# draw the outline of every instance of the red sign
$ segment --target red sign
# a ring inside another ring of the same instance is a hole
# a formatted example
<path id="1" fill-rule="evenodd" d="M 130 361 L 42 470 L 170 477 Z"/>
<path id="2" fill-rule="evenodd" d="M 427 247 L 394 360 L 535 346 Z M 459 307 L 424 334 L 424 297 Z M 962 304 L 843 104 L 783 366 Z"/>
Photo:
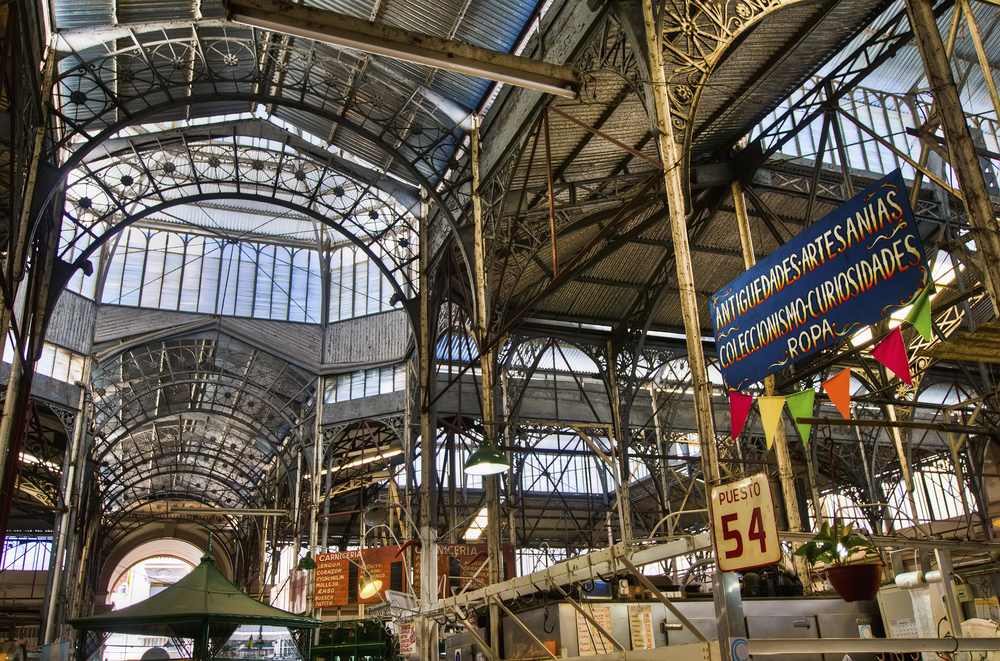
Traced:
<path id="1" fill-rule="evenodd" d="M 438 544 L 438 570 L 439 584 L 442 585 L 441 598 L 445 598 L 462 589 L 476 590 L 489 584 L 488 567 L 485 566 L 488 558 L 488 544 Z M 502 550 L 502 559 L 501 580 L 515 577 L 514 552 L 512 545 L 503 545 Z M 421 557 L 419 553 L 414 555 L 414 589 L 419 591 L 419 582 Z M 447 581 L 442 581 L 442 577 L 448 577 Z"/>
<path id="2" fill-rule="evenodd" d="M 314 603 L 317 608 L 363 604 L 379 603 L 386 600 L 382 593 L 389 589 L 406 592 L 408 583 L 404 559 L 397 546 L 364 549 L 362 558 L 362 550 L 321 554 L 317 554 L 316 561 Z M 359 597 L 359 584 L 364 578 L 365 568 L 373 579 L 383 581 L 377 594 L 367 599 Z"/>
<path id="3" fill-rule="evenodd" d="M 317 554 L 316 559 L 314 603 L 316 608 L 379 603 L 385 601 L 383 594 L 386 589 L 409 593 L 409 579 L 404 554 L 399 553 L 400 546 L 386 546 L 353 551 Z M 489 583 L 487 563 L 488 549 L 487 544 L 438 544 L 438 576 L 442 587 L 441 596 L 445 597 L 468 586 L 472 591 Z M 359 582 L 364 578 L 365 568 L 374 579 L 383 581 L 378 594 L 366 599 L 360 598 Z M 514 577 L 514 553 L 512 545 L 505 545 L 502 550 L 504 568 L 502 579 Z M 413 592 L 419 592 L 420 550 L 414 547 Z"/>
<path id="4" fill-rule="evenodd" d="M 713 487 L 711 494 L 711 508 L 716 555 L 720 571 L 735 571 L 779 562 L 782 557 L 770 484 L 765 474 L 760 473 L 751 477 Z"/>

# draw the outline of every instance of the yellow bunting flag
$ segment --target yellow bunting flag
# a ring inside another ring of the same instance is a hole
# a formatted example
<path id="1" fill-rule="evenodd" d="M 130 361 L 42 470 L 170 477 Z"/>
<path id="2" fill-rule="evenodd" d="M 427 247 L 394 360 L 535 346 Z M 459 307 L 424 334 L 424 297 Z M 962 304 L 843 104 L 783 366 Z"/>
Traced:
<path id="1" fill-rule="evenodd" d="M 777 427 L 780 421 L 781 415 L 785 402 L 785 396 L 762 396 L 758 398 L 758 402 L 761 419 L 765 434 L 766 444 L 768 451 L 772 447 Z"/>
<path id="2" fill-rule="evenodd" d="M 823 382 L 822 386 L 827 393 L 831 402 L 835 405 L 838 410 L 845 419 L 850 419 L 850 403 L 851 399 L 850 384 L 850 377 L 851 371 L 849 367 L 844 369 L 836 375 Z"/>
<path id="3" fill-rule="evenodd" d="M 803 445 L 808 445 L 811 428 L 811 423 L 803 423 L 797 422 L 799 418 L 812 418 L 815 396 L 815 391 L 809 388 L 808 390 L 793 394 L 786 397 L 788 408 L 792 418 L 795 423 L 800 434 Z"/>

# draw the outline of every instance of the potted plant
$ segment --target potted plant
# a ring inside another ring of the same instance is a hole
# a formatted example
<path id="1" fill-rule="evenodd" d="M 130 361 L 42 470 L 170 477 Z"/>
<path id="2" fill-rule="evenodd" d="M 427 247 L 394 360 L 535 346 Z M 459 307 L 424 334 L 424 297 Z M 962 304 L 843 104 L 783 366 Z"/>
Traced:
<path id="1" fill-rule="evenodd" d="M 832 526 L 825 521 L 820 531 L 815 537 L 798 548 L 794 554 L 805 558 L 811 564 L 823 563 L 826 569 L 827 578 L 834 589 L 845 601 L 869 600 L 875 597 L 881 584 L 884 566 L 881 557 L 876 549 L 869 540 L 854 532 L 852 524 L 846 524 L 837 516 Z"/>

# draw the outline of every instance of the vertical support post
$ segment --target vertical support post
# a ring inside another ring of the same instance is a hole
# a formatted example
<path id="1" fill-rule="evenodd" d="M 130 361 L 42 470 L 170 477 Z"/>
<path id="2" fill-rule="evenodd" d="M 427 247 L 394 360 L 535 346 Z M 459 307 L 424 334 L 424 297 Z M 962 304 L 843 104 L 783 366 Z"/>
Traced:
<path id="1" fill-rule="evenodd" d="M 0 472 L 3 482 L 3 493 L 0 502 L 0 537 L 6 536 L 14 493 L 20 448 L 26 432 L 32 376 L 43 346 L 50 297 L 58 295 L 59 291 L 53 291 L 52 280 L 60 233 L 55 214 L 49 214 L 39 230 L 39 239 L 32 249 L 32 268 L 28 274 L 26 294 L 26 312 L 21 330 L 24 341 L 24 361 L 17 351 L 8 382 L 3 418 L 0 424 Z M 61 209 L 65 200 L 61 192 L 52 207 Z"/>
<path id="2" fill-rule="evenodd" d="M 457 464 L 455 435 L 453 431 L 448 431 L 446 435 L 446 449 L 448 465 L 448 513 L 447 518 L 448 536 L 448 543 L 455 544 L 459 541 L 458 532 L 458 508 L 456 507 L 457 499 L 457 487 L 456 476 Z"/>
<path id="3" fill-rule="evenodd" d="M 317 378 L 316 409 L 313 436 L 313 446 L 312 477 L 310 482 L 309 525 L 309 554 L 315 561 L 318 545 L 318 516 L 322 492 L 321 490 L 323 455 L 324 457 L 322 424 L 325 395 L 325 377 L 321 376 Z M 317 612 L 315 606 L 315 585 L 316 569 L 308 570 L 306 612 L 312 617 L 317 617 Z"/>
<path id="4" fill-rule="evenodd" d="M 302 472 L 304 463 L 301 448 L 296 454 L 296 483 L 294 489 L 294 500 L 292 510 L 293 534 L 292 561 L 292 571 L 295 571 L 295 567 L 299 560 L 300 546 L 300 538 L 299 534 L 301 518 L 301 487 L 303 480 L 303 476 Z"/>
<path id="5" fill-rule="evenodd" d="M 0 419 L 0 485 L 0 489 L 7 492 L 0 496 L 5 501 L 13 498 L 13 483 L 7 484 L 5 476 L 11 472 L 11 465 L 16 466 L 19 461 L 18 454 L 20 439 L 16 438 L 23 415 L 22 410 L 28 404 L 26 391 L 31 383 L 24 379 L 24 367 L 20 347 L 14 350 L 6 391 L 6 395 L 2 407 L 2 419 Z M 3 535 L 6 536 L 6 524 L 0 520 Z"/>
<path id="6" fill-rule="evenodd" d="M 994 315 L 1000 316 L 1000 234 L 973 140 L 971 136 L 947 55 L 938 28 L 930 0 L 906 0 L 907 11 L 931 90 L 937 105 L 952 163 L 962 191 L 971 229 L 971 238 L 975 240 L 980 255 L 985 286 L 993 305 Z"/>
<path id="7" fill-rule="evenodd" d="M 864 467 L 865 478 L 869 491 L 871 502 L 882 502 L 882 499 L 878 496 L 869 461 L 863 435 L 861 434 L 860 427 L 854 427 L 856 438 L 858 439 L 859 449 Z M 888 508 L 883 506 L 878 509 L 882 512 L 882 523 L 885 525 L 883 531 L 875 528 L 874 533 L 879 533 L 888 534 L 891 523 L 891 517 L 888 512 Z"/>
<path id="8" fill-rule="evenodd" d="M 509 422 L 512 416 L 511 405 L 509 398 L 509 378 L 503 366 L 498 366 L 501 386 L 503 414 L 505 422 Z M 506 455 L 512 469 L 508 474 L 505 484 L 505 499 L 510 503 L 514 492 L 514 481 L 518 473 L 513 470 L 513 454 L 512 450 L 507 450 Z M 517 542 L 516 514 L 514 508 L 508 508 L 507 513 L 507 532 L 509 543 L 516 546 Z M 504 428 L 504 438 L 506 445 L 510 448 L 514 446 L 514 431 L 508 423 Z"/>
<path id="9" fill-rule="evenodd" d="M 432 404 L 434 385 L 433 353 L 434 329 L 437 319 L 436 310 L 431 310 L 432 298 L 430 272 L 430 231 L 426 213 L 422 213 L 420 219 L 419 272 L 420 326 L 419 364 L 421 401 L 420 413 L 421 461 L 419 536 L 421 545 L 420 582 L 420 613 L 426 613 L 436 608 L 438 599 L 437 544 L 437 535 L 433 520 L 435 512 L 432 506 L 435 480 L 436 438 L 436 415 Z M 437 659 L 439 654 L 437 622 L 431 617 L 425 615 L 419 619 L 419 642 L 421 659 Z"/>
<path id="10" fill-rule="evenodd" d="M 956 39 L 960 20 L 960 11 L 953 10 L 947 39 L 944 45 L 947 59 L 951 57 Z M 915 169 L 913 183 L 911 188 L 910 203 L 912 209 L 917 209 L 917 202 L 919 198 L 924 176 L 921 169 Z M 918 82 L 912 86 L 906 97 L 906 101 L 912 113 L 918 112 L 915 101 Z M 919 162 L 922 167 L 927 167 L 928 158 L 931 151 L 926 142 L 922 141 Z M 930 116 L 936 116 L 936 110 L 932 105 Z M 915 113 L 914 117 L 920 116 Z"/>
<path id="11" fill-rule="evenodd" d="M 687 204 L 684 179 L 689 174 L 684 168 L 684 146 L 675 139 L 663 59 L 663 37 L 650 0 L 643 0 L 642 4 L 646 38 L 650 61 L 650 79 L 661 160 L 665 168 L 664 178 L 675 260 L 677 283 L 685 327 L 696 419 L 702 455 L 705 486 L 707 491 L 720 482 L 720 471 L 711 402 L 711 389 L 702 348 L 700 319 L 687 231 Z M 714 595 L 722 661 L 730 660 L 730 638 L 747 636 L 738 581 L 735 573 L 716 570 Z"/>
<path id="12" fill-rule="evenodd" d="M 496 447 L 497 432 L 495 403 L 496 369 L 496 343 L 490 343 L 488 323 L 490 316 L 487 306 L 490 299 L 487 279 L 485 233 L 480 187 L 482 182 L 479 168 L 480 148 L 480 118 L 474 115 L 471 139 L 472 196 L 475 236 L 475 268 L 478 339 L 480 348 L 493 344 L 488 350 L 480 352 L 480 363 L 482 379 L 482 410 L 484 426 L 484 442 Z M 488 562 L 489 584 L 497 584 L 503 577 L 502 535 L 500 501 L 500 474 L 484 476 L 486 489 Z M 492 600 L 489 605 L 489 644 L 500 657 L 501 609 Z M 553 258 L 557 259 L 555 248 L 556 237 L 553 233 Z"/>
<path id="13" fill-rule="evenodd" d="M 194 656 L 194 661 L 208 661 L 209 657 L 210 631 L 210 625 L 207 619 L 202 622 L 202 624 L 196 644 L 196 648 Z"/>
<path id="14" fill-rule="evenodd" d="M 798 532 L 802 530 L 801 519 L 795 487 L 794 476 L 784 424 L 778 424 L 774 438 L 774 449 L 777 460 L 779 476 L 789 531 Z M 745 266 L 748 270 L 755 265 L 756 261 L 742 185 L 738 180 L 734 180 L 731 184 L 733 198 Z M 804 557 L 794 556 L 795 565 L 806 594 L 811 593 L 811 571 Z M 774 396 L 776 392 L 774 375 L 769 375 L 764 381 L 767 396 Z"/>
<path id="15" fill-rule="evenodd" d="M 963 638 L 961 625 L 963 618 L 958 603 L 953 585 L 954 569 L 951 557 L 951 551 L 946 549 L 936 549 L 935 553 L 942 580 L 946 615 L 952 636 L 956 638 Z"/>
<path id="16" fill-rule="evenodd" d="M 69 565 L 66 549 L 73 534 L 77 508 L 81 499 L 77 485 L 76 474 L 85 453 L 85 432 L 87 425 L 87 399 L 88 395 L 86 383 L 77 382 L 80 392 L 73 436 L 65 452 L 62 483 L 63 509 L 54 532 L 56 544 L 50 563 L 52 574 L 49 592 L 46 596 L 43 644 L 50 644 L 59 639 L 59 633 L 57 611 L 60 605 L 65 603 L 63 591 L 66 583 L 65 575 Z M 89 375 L 91 358 L 89 355 L 84 362 L 83 375 Z"/>
<path id="17" fill-rule="evenodd" d="M 661 486 L 663 501 L 663 508 L 657 516 L 664 517 L 671 513 L 670 498 L 670 484 L 667 476 L 668 470 L 668 461 L 666 457 L 668 450 L 663 435 L 659 414 L 659 405 L 656 393 L 656 386 L 651 381 L 648 385 L 653 413 L 654 429 L 656 442 L 655 446 L 659 454 L 663 455 L 658 462 L 660 470 Z"/>
<path id="18" fill-rule="evenodd" d="M 618 455 L 619 463 L 615 469 L 620 473 L 616 482 L 618 487 L 616 496 L 619 502 L 620 527 L 621 541 L 628 542 L 633 539 L 632 519 L 631 514 L 632 510 L 628 486 L 629 482 L 628 450 L 628 431 L 624 427 L 621 415 L 619 390 L 616 367 L 616 356 L 613 341 L 608 341 L 606 347 L 608 359 L 608 374 L 610 389 L 609 398 L 611 406 L 612 420 L 611 436 L 610 441 Z M 609 546 L 613 544 L 615 540 L 609 539 Z"/>

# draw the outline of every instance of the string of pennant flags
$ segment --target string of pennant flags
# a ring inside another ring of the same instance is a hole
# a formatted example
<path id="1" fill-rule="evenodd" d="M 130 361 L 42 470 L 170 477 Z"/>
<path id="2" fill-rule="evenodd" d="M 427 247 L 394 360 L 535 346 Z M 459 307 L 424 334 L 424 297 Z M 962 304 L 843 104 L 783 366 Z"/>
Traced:
<path id="1" fill-rule="evenodd" d="M 804 445 L 808 445 L 812 424 L 798 422 L 798 418 L 812 418 L 816 391 L 810 389 L 789 395 L 757 397 L 760 416 L 764 430 L 767 449 L 772 447 L 783 409 L 787 405 L 792 418 L 796 424 Z M 870 350 L 870 355 L 904 382 L 912 386 L 912 376 L 909 365 L 909 360 L 899 325 Z M 845 419 L 850 419 L 850 366 L 820 384 L 830 400 Z M 913 325 L 925 340 L 931 341 L 932 335 L 930 296 L 932 287 L 927 285 L 916 300 L 905 321 Z M 730 406 L 731 432 L 733 440 L 738 438 L 743 429 L 755 397 L 731 389 L 728 393 Z"/>

